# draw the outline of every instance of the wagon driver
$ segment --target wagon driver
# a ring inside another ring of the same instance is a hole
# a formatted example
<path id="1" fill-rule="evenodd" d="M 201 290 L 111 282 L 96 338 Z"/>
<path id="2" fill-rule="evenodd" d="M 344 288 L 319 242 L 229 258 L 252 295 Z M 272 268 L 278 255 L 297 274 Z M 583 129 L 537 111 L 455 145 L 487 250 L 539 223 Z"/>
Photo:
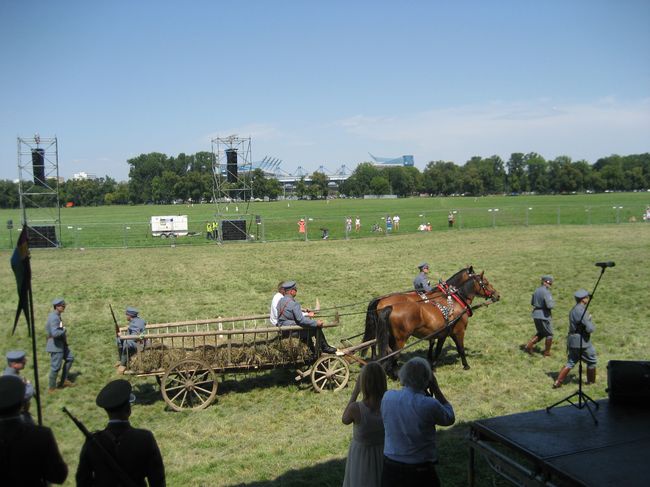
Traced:
<path id="1" fill-rule="evenodd" d="M 313 330 L 316 330 L 316 339 L 321 351 L 325 353 L 332 354 L 336 353 L 337 349 L 328 344 L 322 331 L 323 321 L 313 319 L 314 311 L 308 311 L 303 314 L 300 304 L 295 299 L 297 292 L 297 285 L 295 281 L 286 281 L 282 285 L 285 291 L 285 295 L 280 300 L 277 305 L 279 326 L 291 326 L 298 325 L 308 330 L 301 331 L 299 335 L 301 340 L 306 343 L 312 352 L 316 351 L 312 342 Z"/>
<path id="2" fill-rule="evenodd" d="M 132 336 L 143 334 L 147 323 L 139 316 L 139 310 L 133 307 L 127 307 L 125 312 L 128 325 L 127 335 Z M 120 362 L 118 365 L 118 374 L 124 374 L 129 358 L 136 354 L 138 350 L 138 343 L 134 340 L 121 340 L 118 338 L 120 345 L 121 354 L 120 355 Z"/>
<path id="3" fill-rule="evenodd" d="M 427 262 L 423 262 L 417 266 L 420 271 L 413 281 L 413 285 L 415 290 L 421 295 L 428 292 L 431 292 L 433 289 L 428 278 L 429 270 L 429 265 Z"/>

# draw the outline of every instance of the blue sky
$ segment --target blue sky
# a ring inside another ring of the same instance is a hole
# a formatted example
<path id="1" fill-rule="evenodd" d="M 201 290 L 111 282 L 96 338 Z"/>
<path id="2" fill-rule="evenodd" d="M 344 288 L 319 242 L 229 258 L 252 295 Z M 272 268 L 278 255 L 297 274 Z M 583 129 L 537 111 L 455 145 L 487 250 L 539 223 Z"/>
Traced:
<path id="1" fill-rule="evenodd" d="M 282 169 L 292 173 L 299 165 L 311 172 L 322 165 L 331 170 L 369 160 L 368 152 L 390 158 L 412 153 L 420 170 L 431 160 L 450 160 L 462 165 L 475 154 L 486 158 L 496 154 L 507 160 L 512 152 L 537 152 L 549 160 L 561 155 L 593 162 L 602 155 L 650 152 L 650 1 L 645 0 L 357 1 L 234 1 L 63 1 L 3 0 L 0 11 L 0 179 L 17 179 L 17 137 L 58 137 L 60 174 L 67 178 L 80 171 L 127 180 L 129 158 L 154 151 L 171 155 L 211 150 L 210 138 L 235 134 L 251 138 L 253 161 L 268 155 L 283 160 Z"/>

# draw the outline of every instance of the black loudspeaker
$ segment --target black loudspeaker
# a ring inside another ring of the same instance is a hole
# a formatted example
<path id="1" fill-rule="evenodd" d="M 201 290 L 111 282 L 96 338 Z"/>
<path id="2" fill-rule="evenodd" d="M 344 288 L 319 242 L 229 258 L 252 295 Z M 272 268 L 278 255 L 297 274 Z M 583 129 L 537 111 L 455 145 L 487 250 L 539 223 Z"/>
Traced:
<path id="1" fill-rule="evenodd" d="M 615 402 L 628 403 L 642 405 L 646 407 L 650 407 L 650 361 L 628 361 L 610 360 L 607 366 L 607 379 L 608 385 L 607 390 L 610 401 Z"/>
<path id="2" fill-rule="evenodd" d="M 222 240 L 247 240 L 246 224 L 246 220 L 223 220 L 221 223 L 221 232 Z"/>
<path id="3" fill-rule="evenodd" d="M 229 149 L 224 152 L 226 152 L 227 164 L 227 182 L 232 183 L 236 183 L 238 179 L 237 153 L 237 149 Z"/>
<path id="4" fill-rule="evenodd" d="M 45 175 L 44 156 L 45 150 L 41 148 L 32 149 L 32 156 L 33 178 L 35 184 L 41 186 L 45 186 Z"/>
<path id="5" fill-rule="evenodd" d="M 45 226 L 34 226 L 29 228 L 29 235 L 28 244 L 30 248 L 56 248 L 58 245 L 56 235 L 55 226 L 51 225 Z"/>

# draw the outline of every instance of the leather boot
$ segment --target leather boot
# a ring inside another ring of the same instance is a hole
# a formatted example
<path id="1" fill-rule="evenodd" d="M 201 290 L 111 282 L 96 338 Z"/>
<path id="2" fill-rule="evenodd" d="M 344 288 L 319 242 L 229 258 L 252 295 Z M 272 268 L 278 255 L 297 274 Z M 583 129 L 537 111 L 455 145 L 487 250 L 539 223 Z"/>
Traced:
<path id="1" fill-rule="evenodd" d="M 337 350 L 336 348 L 329 345 L 326 340 L 323 332 L 319 328 L 318 333 L 319 347 L 321 351 L 322 352 L 328 354 L 335 354 Z"/>
<path id="2" fill-rule="evenodd" d="M 124 374 L 126 370 L 126 366 L 120 365 L 117 369 L 117 373 L 120 375 L 124 375 Z"/>
<path id="3" fill-rule="evenodd" d="M 596 382 L 596 368 L 587 368 L 587 380 L 586 384 L 588 385 L 593 384 Z"/>
<path id="4" fill-rule="evenodd" d="M 532 355 L 533 348 L 535 344 L 539 341 L 539 337 L 535 334 L 529 341 L 525 347 L 525 350 L 528 354 Z"/>
<path id="5" fill-rule="evenodd" d="M 548 357 L 552 355 L 550 354 L 553 341 L 553 338 L 551 337 L 547 337 L 545 341 L 545 349 L 543 353 L 544 358 L 545 357 Z"/>
<path id="6" fill-rule="evenodd" d="M 557 388 L 561 387 L 562 384 L 565 379 L 569 373 L 571 369 L 567 367 L 563 367 L 563 368 L 560 372 L 556 380 L 553 385 L 553 388 Z"/>

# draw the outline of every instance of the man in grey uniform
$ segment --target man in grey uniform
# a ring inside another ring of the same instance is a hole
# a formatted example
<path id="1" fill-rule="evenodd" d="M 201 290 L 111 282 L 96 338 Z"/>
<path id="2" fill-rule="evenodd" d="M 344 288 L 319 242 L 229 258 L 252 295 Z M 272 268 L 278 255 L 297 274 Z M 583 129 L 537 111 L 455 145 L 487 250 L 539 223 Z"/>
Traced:
<path id="1" fill-rule="evenodd" d="M 132 336 L 143 334 L 147 323 L 139 316 L 139 310 L 133 307 L 127 307 L 125 312 L 128 325 L 127 335 Z M 124 374 L 129 358 L 134 356 L 138 350 L 138 343 L 134 340 L 119 340 L 121 349 L 120 362 L 117 373 Z"/>
<path id="2" fill-rule="evenodd" d="M 569 313 L 569 333 L 567 339 L 568 356 L 567 363 L 560 372 L 557 379 L 553 384 L 553 388 L 560 387 L 568 374 L 575 365 L 581 358 L 587 365 L 587 384 L 591 384 L 595 383 L 596 377 L 596 369 L 597 361 L 596 352 L 591 341 L 591 335 L 595 330 L 591 315 L 585 312 L 590 298 L 589 292 L 584 289 L 580 289 L 574 293 L 576 304 Z"/>
<path id="3" fill-rule="evenodd" d="M 429 266 L 427 262 L 422 262 L 417 268 L 421 271 L 415 278 L 413 282 L 414 289 L 419 293 L 431 292 L 433 289 L 430 284 L 428 277 L 429 271 Z"/>
<path id="4" fill-rule="evenodd" d="M 311 339 L 315 332 L 316 339 L 322 353 L 334 354 L 338 350 L 328 344 L 321 329 L 323 325 L 323 320 L 313 320 L 314 312 L 309 310 L 304 315 L 299 303 L 295 299 L 297 292 L 297 285 L 295 281 L 287 281 L 281 285 L 285 289 L 285 294 L 280 300 L 277 305 L 278 315 L 278 326 L 291 326 L 298 325 L 307 329 L 299 333 L 301 341 L 305 342 L 311 351 L 315 353 L 316 349 Z"/>
<path id="5" fill-rule="evenodd" d="M 49 313 L 45 328 L 47 335 L 46 351 L 50 353 L 51 359 L 51 370 L 49 376 L 49 392 L 55 392 L 57 385 L 57 378 L 59 370 L 63 367 L 63 371 L 59 383 L 59 387 L 70 387 L 75 385 L 68 380 L 68 375 L 74 359 L 73 355 L 68 346 L 66 329 L 63 325 L 61 318 L 61 314 L 65 311 L 66 304 L 63 298 L 57 298 L 52 301 L 54 310 Z"/>
<path id="6" fill-rule="evenodd" d="M 9 375 L 20 376 L 20 371 L 23 370 L 26 364 L 26 355 L 24 351 L 18 350 L 9 351 L 6 355 L 8 365 L 4 370 L 3 375 Z"/>
<path id="7" fill-rule="evenodd" d="M 553 277 L 549 275 L 545 275 L 541 277 L 541 284 L 534 292 L 531 298 L 531 304 L 533 307 L 532 316 L 536 329 L 536 333 L 529 341 L 525 347 L 525 351 L 529 354 L 532 354 L 534 345 L 540 340 L 545 339 L 545 348 L 543 355 L 546 357 L 550 356 L 553 339 L 552 312 L 551 311 L 554 307 L 554 301 L 550 291 L 553 281 Z"/>

